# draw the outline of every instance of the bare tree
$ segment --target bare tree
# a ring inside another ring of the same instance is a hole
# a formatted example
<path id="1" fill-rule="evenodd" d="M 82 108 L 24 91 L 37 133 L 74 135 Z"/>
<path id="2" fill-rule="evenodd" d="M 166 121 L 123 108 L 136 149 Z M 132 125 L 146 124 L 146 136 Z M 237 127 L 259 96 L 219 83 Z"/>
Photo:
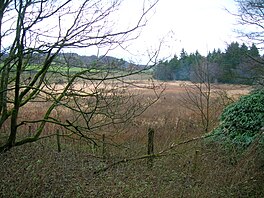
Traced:
<path id="1" fill-rule="evenodd" d="M 7 137 L 0 148 L 1 152 L 16 146 L 36 141 L 41 138 L 56 135 L 56 131 L 45 132 L 47 126 L 55 125 L 64 129 L 67 136 L 83 138 L 90 141 L 96 141 L 96 131 L 111 130 L 117 131 L 116 125 L 124 125 L 131 119 L 141 114 L 145 109 L 159 98 L 159 93 L 156 86 L 152 83 L 145 87 L 154 91 L 156 98 L 147 98 L 128 91 L 134 84 L 130 81 L 126 81 L 126 77 L 138 73 L 148 68 L 130 71 L 113 70 L 97 67 L 96 61 L 91 67 L 74 71 L 69 58 L 59 55 L 67 48 L 74 49 L 91 47 L 96 46 L 97 48 L 106 47 L 110 49 L 138 36 L 132 33 L 146 25 L 147 20 L 146 16 L 159 0 L 144 2 L 142 12 L 135 24 L 129 28 L 124 29 L 112 28 L 111 16 L 120 6 L 122 0 L 109 1 L 105 0 L 65 0 L 61 1 L 45 0 L 5 0 L 0 2 L 0 47 L 1 51 L 0 80 L 0 127 L 2 135 Z M 32 107 L 41 109 L 37 116 L 29 113 Z M 155 64 L 159 50 L 150 58 L 151 65 Z M 30 136 L 28 136 L 27 125 L 32 126 Z"/>
<path id="2" fill-rule="evenodd" d="M 242 29 L 244 30 L 239 32 L 245 37 L 249 38 L 249 39 L 257 44 L 263 45 L 264 37 L 263 33 L 264 25 L 263 27 L 264 19 L 264 2 L 260 0 L 234 0 L 237 4 L 238 8 L 238 12 L 239 13 L 235 14 L 238 18 L 239 23 L 245 27 L 245 26 L 248 28 L 244 28 Z"/>
<path id="3" fill-rule="evenodd" d="M 225 95 L 225 91 L 217 88 L 217 87 L 214 83 L 216 79 L 216 68 L 214 64 L 210 64 L 204 57 L 203 59 L 195 64 L 191 74 L 191 78 L 192 80 L 191 84 L 184 84 L 186 94 L 182 98 L 182 104 L 184 105 L 193 112 L 199 116 L 203 130 L 206 133 L 210 132 L 216 124 L 218 119 L 219 114 L 225 104 L 227 99 Z"/>
<path id="4" fill-rule="evenodd" d="M 260 0 L 235 0 L 236 4 L 237 2 L 238 12 L 236 13 L 231 13 L 236 16 L 237 16 L 239 24 L 242 25 L 242 30 L 238 30 L 238 33 L 243 37 L 247 39 L 252 43 L 255 43 L 258 47 L 259 49 L 263 49 L 264 45 L 264 11 L 264 2 Z M 254 65 L 249 69 L 253 70 L 256 75 L 254 75 L 255 80 L 260 84 L 263 86 L 264 82 L 264 74 L 263 65 L 264 63 L 263 58 L 257 58 L 249 54 L 247 54 L 248 58 L 249 56 L 254 63 Z"/>

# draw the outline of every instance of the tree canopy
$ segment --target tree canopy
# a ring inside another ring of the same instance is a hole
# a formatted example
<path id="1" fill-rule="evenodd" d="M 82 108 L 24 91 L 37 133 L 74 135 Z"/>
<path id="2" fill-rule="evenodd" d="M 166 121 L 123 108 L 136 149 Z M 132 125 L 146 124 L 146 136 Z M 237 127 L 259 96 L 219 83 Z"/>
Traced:
<path id="1" fill-rule="evenodd" d="M 228 45 L 226 50 L 223 52 L 219 49 L 208 53 L 206 57 L 203 56 L 197 51 L 188 55 L 183 48 L 179 59 L 176 55 L 170 60 L 161 62 L 156 66 L 154 73 L 154 78 L 161 80 L 185 80 L 196 81 L 196 77 L 195 72 L 197 66 L 205 63 L 208 64 L 208 73 L 212 82 L 246 84 L 254 84 L 258 83 L 258 80 L 263 77 L 263 72 L 260 72 L 262 65 L 261 63 L 256 61 L 257 60 L 261 61 L 261 57 L 258 49 L 255 44 L 248 46 L 244 43 L 241 45 L 237 42 L 233 42 Z"/>

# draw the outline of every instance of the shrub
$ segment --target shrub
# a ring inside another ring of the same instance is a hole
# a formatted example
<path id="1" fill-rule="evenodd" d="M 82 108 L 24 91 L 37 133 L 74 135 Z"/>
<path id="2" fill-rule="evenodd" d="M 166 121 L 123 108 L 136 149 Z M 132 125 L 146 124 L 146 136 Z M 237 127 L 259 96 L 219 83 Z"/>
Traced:
<path id="1" fill-rule="evenodd" d="M 249 146 L 255 139 L 260 133 L 261 128 L 264 126 L 264 89 L 260 90 L 257 90 L 246 96 L 241 97 L 237 102 L 231 104 L 225 108 L 220 118 L 220 124 L 213 132 L 215 135 L 213 139 L 225 144 L 230 144 L 241 147 L 245 148 Z"/>

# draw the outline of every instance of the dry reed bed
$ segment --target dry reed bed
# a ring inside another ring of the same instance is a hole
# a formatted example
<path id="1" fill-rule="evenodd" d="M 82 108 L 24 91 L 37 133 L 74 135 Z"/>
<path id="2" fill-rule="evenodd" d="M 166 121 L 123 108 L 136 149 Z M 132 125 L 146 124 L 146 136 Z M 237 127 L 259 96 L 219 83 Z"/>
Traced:
<path id="1" fill-rule="evenodd" d="M 101 146 L 96 149 L 82 143 L 74 142 L 62 142 L 62 153 L 56 152 L 56 142 L 52 139 L 43 140 L 33 144 L 21 146 L 1 155 L 0 174 L 2 180 L 0 186 L 0 197 L 263 197 L 264 193 L 262 182 L 264 181 L 263 166 L 264 159 L 260 151 L 254 148 L 248 150 L 241 158 L 237 159 L 236 150 L 226 152 L 219 145 L 200 141 L 185 144 L 170 151 L 168 156 L 155 159 L 153 168 L 149 169 L 144 160 L 135 161 L 121 164 L 99 174 L 93 174 L 94 171 L 123 157 L 139 156 L 146 153 L 147 129 L 151 126 L 155 131 L 155 151 L 157 152 L 166 148 L 173 142 L 180 142 L 203 134 L 201 127 L 199 116 L 181 104 L 181 99 L 185 90 L 181 83 L 167 83 L 167 88 L 160 100 L 150 108 L 142 115 L 127 126 L 127 131 L 123 133 L 109 136 L 107 141 L 112 144 L 106 144 L 106 158 L 102 159 L 93 156 L 101 156 Z M 248 88 L 236 86 L 221 85 L 221 89 L 227 89 L 239 94 L 247 94 Z M 40 115 L 45 108 L 30 108 L 24 112 L 24 116 Z M 151 96 L 151 92 L 146 90 L 141 92 L 147 96 Z M 46 132 L 56 129 L 49 126 Z M 219 115 L 221 107 L 218 111 L 215 116 Z"/>

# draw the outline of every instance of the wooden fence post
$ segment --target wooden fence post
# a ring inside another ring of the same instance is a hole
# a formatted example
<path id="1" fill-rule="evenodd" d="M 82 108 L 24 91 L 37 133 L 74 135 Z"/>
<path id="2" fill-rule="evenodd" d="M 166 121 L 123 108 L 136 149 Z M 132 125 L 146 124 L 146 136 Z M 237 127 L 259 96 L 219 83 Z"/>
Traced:
<path id="1" fill-rule="evenodd" d="M 103 134 L 102 137 L 102 156 L 104 160 L 106 157 L 106 147 L 105 138 L 105 134 Z"/>
<path id="2" fill-rule="evenodd" d="M 150 128 L 148 130 L 148 142 L 147 149 L 147 153 L 149 156 L 148 161 L 148 165 L 150 168 L 154 166 L 153 165 L 154 157 L 151 155 L 154 155 L 154 129 Z"/>
<path id="3" fill-rule="evenodd" d="M 31 129 L 31 125 L 29 125 L 28 129 L 29 127 L 28 131 L 29 129 L 28 136 L 31 137 L 32 135 L 31 131 L 32 133 Z"/>
<path id="4" fill-rule="evenodd" d="M 195 172 L 197 168 L 198 158 L 199 150 L 195 150 L 194 159 L 193 160 L 193 164 L 192 171 Z"/>
<path id="5" fill-rule="evenodd" d="M 58 152 L 61 152 L 61 148 L 60 139 L 59 131 L 57 128 L 56 138 L 57 136 L 57 142 Z"/>

